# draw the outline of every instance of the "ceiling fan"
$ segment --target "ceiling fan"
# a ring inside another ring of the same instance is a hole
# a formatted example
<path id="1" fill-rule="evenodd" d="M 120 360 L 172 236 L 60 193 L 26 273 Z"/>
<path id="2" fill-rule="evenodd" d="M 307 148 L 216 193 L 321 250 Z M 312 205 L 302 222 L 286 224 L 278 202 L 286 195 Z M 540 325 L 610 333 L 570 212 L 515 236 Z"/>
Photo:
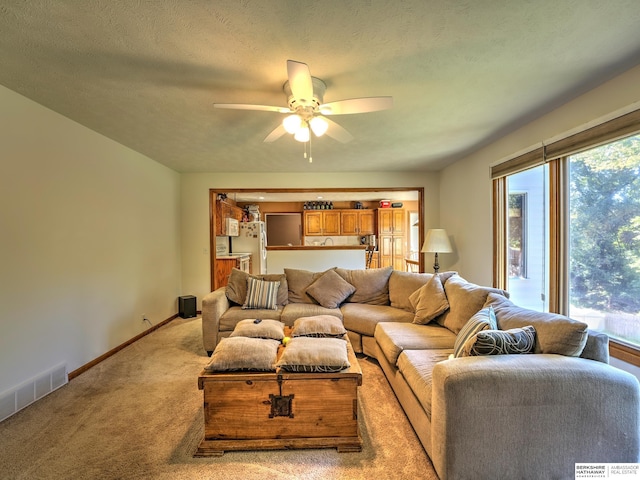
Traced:
<path id="1" fill-rule="evenodd" d="M 317 138 L 325 134 L 343 143 L 350 142 L 354 138 L 349 132 L 325 116 L 362 113 L 378 111 L 393 108 L 393 98 L 388 96 L 356 98 L 324 103 L 324 94 L 326 90 L 326 85 L 321 79 L 311 76 L 308 65 L 297 61 L 287 60 L 288 81 L 283 84 L 283 89 L 287 97 L 288 107 L 244 104 L 214 104 L 214 108 L 267 111 L 288 114 L 280 125 L 273 130 L 263 141 L 272 143 L 286 133 L 293 134 L 296 140 L 302 142 L 309 142 L 312 132 Z"/>

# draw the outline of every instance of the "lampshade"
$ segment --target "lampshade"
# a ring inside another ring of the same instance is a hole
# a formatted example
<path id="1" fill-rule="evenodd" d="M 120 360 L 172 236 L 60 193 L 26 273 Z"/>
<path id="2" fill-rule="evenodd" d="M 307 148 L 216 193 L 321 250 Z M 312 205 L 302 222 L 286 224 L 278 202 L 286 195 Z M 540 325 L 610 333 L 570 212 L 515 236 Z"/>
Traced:
<path id="1" fill-rule="evenodd" d="M 309 129 L 307 125 L 303 125 L 305 126 L 299 128 L 296 132 L 294 136 L 295 140 L 299 141 L 300 142 L 308 142 L 310 138 L 310 133 Z"/>
<path id="2" fill-rule="evenodd" d="M 309 122 L 310 127 L 314 134 L 318 137 L 322 136 L 327 130 L 329 125 L 325 119 L 321 117 L 313 117 Z"/>
<path id="3" fill-rule="evenodd" d="M 297 114 L 293 114 L 284 118 L 282 124 L 286 131 L 291 134 L 295 134 L 300 128 L 301 124 L 301 118 Z"/>
<path id="4" fill-rule="evenodd" d="M 445 229 L 428 229 L 425 240 L 421 252 L 428 253 L 450 253 L 453 251 L 447 233 Z"/>

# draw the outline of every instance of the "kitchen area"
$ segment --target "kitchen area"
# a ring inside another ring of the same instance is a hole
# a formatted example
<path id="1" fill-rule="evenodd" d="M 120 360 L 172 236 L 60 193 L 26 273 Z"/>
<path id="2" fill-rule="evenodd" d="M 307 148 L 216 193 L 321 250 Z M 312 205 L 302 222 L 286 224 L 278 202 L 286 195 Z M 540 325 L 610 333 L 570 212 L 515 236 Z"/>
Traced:
<path id="1" fill-rule="evenodd" d="M 215 213 L 212 223 L 215 233 L 215 253 L 212 257 L 212 282 L 214 289 L 226 285 L 231 269 L 236 268 L 252 274 L 269 274 L 282 273 L 286 267 L 320 272 L 333 267 L 352 269 L 376 268 L 390 266 L 399 270 L 406 270 L 405 260 L 410 253 L 416 257 L 420 233 L 418 227 L 419 202 L 413 199 L 400 201 L 391 198 L 358 200 L 341 199 L 346 195 L 333 194 L 330 200 L 319 194 L 302 196 L 298 193 L 257 195 L 253 198 L 242 198 L 232 193 L 212 192 L 212 209 Z"/>

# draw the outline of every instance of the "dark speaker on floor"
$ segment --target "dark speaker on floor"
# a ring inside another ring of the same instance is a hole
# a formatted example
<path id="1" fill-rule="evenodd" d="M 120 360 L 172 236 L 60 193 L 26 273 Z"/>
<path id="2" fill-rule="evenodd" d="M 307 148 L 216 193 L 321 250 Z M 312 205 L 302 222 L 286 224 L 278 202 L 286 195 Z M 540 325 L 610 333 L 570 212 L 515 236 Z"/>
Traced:
<path id="1" fill-rule="evenodd" d="M 189 318 L 196 317 L 196 297 L 191 295 L 186 296 L 179 296 L 179 316 L 183 318 Z"/>

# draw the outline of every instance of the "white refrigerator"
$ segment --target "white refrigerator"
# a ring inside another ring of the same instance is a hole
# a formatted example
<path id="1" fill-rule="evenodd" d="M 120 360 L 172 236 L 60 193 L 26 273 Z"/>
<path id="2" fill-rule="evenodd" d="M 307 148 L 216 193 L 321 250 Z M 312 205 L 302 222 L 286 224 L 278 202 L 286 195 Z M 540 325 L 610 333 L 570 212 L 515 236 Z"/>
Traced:
<path id="1" fill-rule="evenodd" d="M 255 222 L 240 222 L 239 235 L 231 238 L 231 249 L 232 253 L 247 253 L 251 254 L 252 274 L 267 274 L 267 268 L 266 231 L 265 223 L 261 221 Z"/>

